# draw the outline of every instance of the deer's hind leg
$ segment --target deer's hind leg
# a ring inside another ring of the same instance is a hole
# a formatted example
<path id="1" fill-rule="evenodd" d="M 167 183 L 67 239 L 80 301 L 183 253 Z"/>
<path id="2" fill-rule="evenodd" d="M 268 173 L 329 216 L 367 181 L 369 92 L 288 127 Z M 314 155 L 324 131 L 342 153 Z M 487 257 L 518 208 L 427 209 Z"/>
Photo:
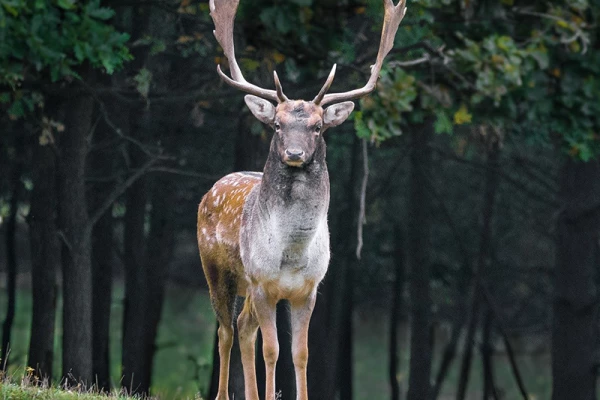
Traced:
<path id="1" fill-rule="evenodd" d="M 233 321 L 235 313 L 234 309 L 237 292 L 237 282 L 234 276 L 228 270 L 219 270 L 215 264 L 204 264 L 207 280 L 209 286 L 211 302 L 215 311 L 219 325 L 218 332 L 218 343 L 220 364 L 219 373 L 219 385 L 216 400 L 229 400 L 228 390 L 229 376 L 230 356 L 234 338 L 234 332 Z"/>
<path id="2" fill-rule="evenodd" d="M 246 400 L 259 400 L 256 377 L 255 362 L 255 344 L 258 328 L 258 323 L 253 306 L 251 296 L 248 294 L 245 300 L 243 308 L 237 320 L 238 328 L 238 334 L 244 375 L 245 389 L 245 396 Z"/>

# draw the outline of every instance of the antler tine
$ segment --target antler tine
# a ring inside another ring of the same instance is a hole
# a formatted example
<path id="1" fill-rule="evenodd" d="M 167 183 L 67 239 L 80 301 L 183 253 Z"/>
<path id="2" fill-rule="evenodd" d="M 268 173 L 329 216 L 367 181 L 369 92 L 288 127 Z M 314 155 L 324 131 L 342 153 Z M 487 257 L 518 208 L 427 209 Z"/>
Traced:
<path id="1" fill-rule="evenodd" d="M 325 94 L 320 105 L 324 105 L 329 103 L 355 99 L 365 96 L 374 90 L 384 59 L 393 46 L 394 40 L 398 27 L 406 12 L 406 0 L 400 0 L 399 5 L 394 5 L 393 0 L 383 0 L 385 12 L 380 44 L 377 57 L 375 64 L 371 66 L 371 74 L 367 83 L 364 87 L 347 92 L 339 93 Z"/>
<path id="2" fill-rule="evenodd" d="M 277 92 L 273 90 L 264 89 L 246 81 L 236 61 L 233 36 L 234 21 L 237 10 L 239 4 L 239 0 L 210 0 L 209 4 L 211 16 L 215 26 L 214 34 L 216 39 L 223 49 L 225 55 L 228 60 L 231 75 L 231 79 L 221 71 L 220 66 L 217 66 L 217 71 L 221 78 L 228 84 L 240 90 L 272 101 L 281 102 Z"/>
<path id="3" fill-rule="evenodd" d="M 274 77 L 274 81 L 275 83 L 278 100 L 280 103 L 290 100 L 284 95 L 282 87 L 280 81 L 276 72 L 277 71 L 273 71 Z"/>
<path id="4" fill-rule="evenodd" d="M 321 102 L 326 93 L 329 89 L 332 83 L 335 76 L 336 68 L 336 64 L 334 64 L 330 73 L 324 85 L 318 94 L 313 100 L 313 104 L 320 105 Z"/>

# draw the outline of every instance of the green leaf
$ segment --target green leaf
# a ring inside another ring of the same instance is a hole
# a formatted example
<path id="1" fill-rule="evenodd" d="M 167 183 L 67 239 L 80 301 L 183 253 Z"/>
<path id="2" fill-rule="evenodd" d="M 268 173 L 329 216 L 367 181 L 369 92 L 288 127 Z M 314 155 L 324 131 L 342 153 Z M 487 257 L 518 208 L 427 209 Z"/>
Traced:
<path id="1" fill-rule="evenodd" d="M 145 98 L 147 98 L 150 90 L 152 79 L 152 74 L 147 68 L 142 68 L 138 73 L 133 79 L 136 84 L 136 88 L 139 93 Z"/>
<path id="2" fill-rule="evenodd" d="M 9 4 L 5 3 L 2 4 L 2 5 L 7 12 L 15 17 L 19 16 L 19 12 L 16 8 Z"/>
<path id="3" fill-rule="evenodd" d="M 449 117 L 444 110 L 439 110 L 435 112 L 436 118 L 434 125 L 434 130 L 436 134 L 443 134 L 441 133 L 449 134 L 453 134 L 453 126 L 452 122 Z"/>
<path id="4" fill-rule="evenodd" d="M 99 8 L 93 9 L 89 11 L 89 15 L 94 18 L 101 20 L 108 20 L 114 16 L 115 15 L 115 11 L 109 8 L 105 7 L 103 7 Z"/>
<path id="5" fill-rule="evenodd" d="M 292 27 L 292 24 L 291 24 L 287 14 L 283 12 L 278 12 L 276 16 L 276 27 L 280 33 L 285 34 L 286 34 L 291 31 Z"/>
<path id="6" fill-rule="evenodd" d="M 19 118 L 24 116 L 25 115 L 25 111 L 23 106 L 23 102 L 19 100 L 17 100 L 9 107 L 8 112 L 9 115 L 14 118 Z"/>
<path id="7" fill-rule="evenodd" d="M 77 0 L 57 0 L 57 5 L 61 8 L 67 10 L 71 10 L 75 8 L 75 3 L 76 5 Z"/>

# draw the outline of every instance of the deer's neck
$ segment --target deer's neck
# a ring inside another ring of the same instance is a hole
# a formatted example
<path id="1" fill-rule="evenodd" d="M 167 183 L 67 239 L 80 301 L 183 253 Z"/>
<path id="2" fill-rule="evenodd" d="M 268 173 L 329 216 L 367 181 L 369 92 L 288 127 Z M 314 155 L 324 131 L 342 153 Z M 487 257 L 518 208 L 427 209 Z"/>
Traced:
<path id="1" fill-rule="evenodd" d="M 323 141 L 317 148 L 311 160 L 304 167 L 292 167 L 280 161 L 272 147 L 270 152 L 263 173 L 260 197 L 267 204 L 281 206 L 289 206 L 307 201 L 314 201 L 325 200 L 328 204 L 329 196 L 329 180 L 327 168 L 325 160 L 325 145 Z"/>
<path id="2" fill-rule="evenodd" d="M 325 221 L 329 202 L 329 180 L 325 157 L 325 145 L 323 141 L 317 148 L 311 160 L 303 168 L 291 167 L 280 161 L 275 152 L 271 150 L 265 166 L 258 200 L 259 206 L 265 215 L 276 219 L 281 226 L 293 236 L 314 231 Z"/>

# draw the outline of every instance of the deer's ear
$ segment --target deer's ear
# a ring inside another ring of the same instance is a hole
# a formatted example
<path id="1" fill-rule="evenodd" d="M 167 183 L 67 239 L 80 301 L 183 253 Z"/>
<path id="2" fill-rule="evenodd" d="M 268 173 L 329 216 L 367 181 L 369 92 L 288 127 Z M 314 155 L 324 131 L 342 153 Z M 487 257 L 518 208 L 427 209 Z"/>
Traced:
<path id="1" fill-rule="evenodd" d="M 331 127 L 339 125 L 345 121 L 353 110 L 355 105 L 352 101 L 348 101 L 332 105 L 325 109 L 323 120 L 325 127 Z"/>
<path id="2" fill-rule="evenodd" d="M 272 103 L 266 100 L 256 96 L 252 95 L 246 95 L 244 99 L 248 107 L 255 117 L 265 124 L 272 125 L 275 117 L 275 108 Z"/>

